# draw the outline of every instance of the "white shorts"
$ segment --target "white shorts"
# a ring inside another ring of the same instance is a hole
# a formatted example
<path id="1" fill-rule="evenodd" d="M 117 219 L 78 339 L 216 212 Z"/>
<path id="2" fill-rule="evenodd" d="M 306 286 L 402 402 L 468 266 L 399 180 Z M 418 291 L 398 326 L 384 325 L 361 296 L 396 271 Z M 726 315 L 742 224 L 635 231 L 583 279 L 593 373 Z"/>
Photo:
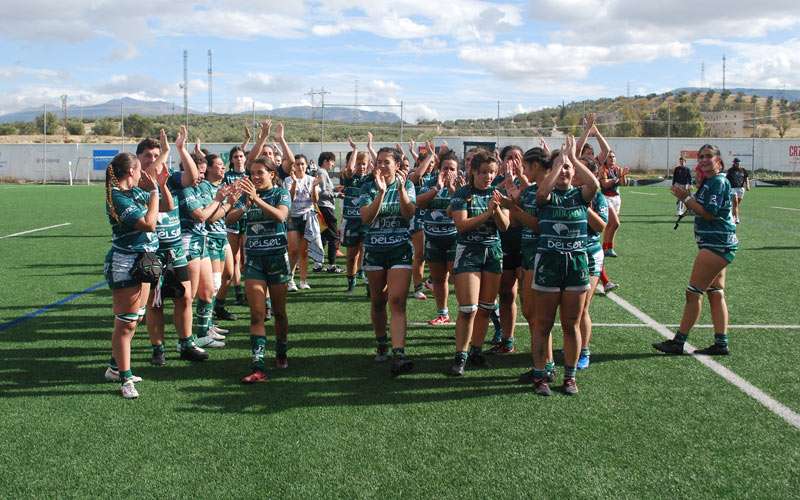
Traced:
<path id="1" fill-rule="evenodd" d="M 617 195 L 618 196 L 607 196 L 607 201 L 609 206 L 613 208 L 616 214 L 618 215 L 620 214 L 621 206 L 621 196 Z"/>
<path id="2" fill-rule="evenodd" d="M 732 192 L 736 198 L 741 199 L 743 199 L 745 192 L 745 188 L 743 187 L 741 188 L 732 188 Z"/>

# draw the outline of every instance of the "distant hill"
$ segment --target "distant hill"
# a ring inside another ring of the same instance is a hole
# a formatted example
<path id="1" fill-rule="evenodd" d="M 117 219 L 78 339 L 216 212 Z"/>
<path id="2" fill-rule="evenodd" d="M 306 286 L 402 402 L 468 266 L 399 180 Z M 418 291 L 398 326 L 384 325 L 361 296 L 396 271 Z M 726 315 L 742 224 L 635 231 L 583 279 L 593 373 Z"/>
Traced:
<path id="1" fill-rule="evenodd" d="M 95 105 L 83 106 L 70 105 L 68 110 L 70 118 L 76 118 L 82 116 L 86 119 L 93 119 L 110 117 L 117 118 L 123 109 L 126 116 L 133 114 L 145 116 L 159 116 L 175 114 L 180 115 L 184 114 L 184 108 L 165 101 L 146 101 L 126 97 Z M 325 117 L 327 121 L 338 121 L 354 123 L 398 123 L 401 119 L 396 113 L 377 111 L 366 111 L 343 107 L 325 107 Z M 321 109 L 308 106 L 298 106 L 266 110 L 257 110 L 259 116 L 267 115 L 286 118 L 309 119 L 319 119 Z M 44 111 L 41 107 L 12 113 L 0 116 L 0 123 L 23 122 L 31 122 Z M 61 115 L 60 107 L 53 105 L 48 107 L 48 111 Z M 189 114 L 206 114 L 190 109 Z"/>
<path id="2" fill-rule="evenodd" d="M 113 99 L 104 103 L 94 105 L 80 106 L 70 104 L 68 111 L 70 118 L 78 118 L 82 115 L 85 119 L 92 119 L 108 117 L 119 117 L 123 108 L 125 115 L 136 114 L 147 116 L 155 116 L 173 114 L 183 114 L 183 108 L 164 101 L 145 101 L 124 97 L 117 99 Z M 0 123 L 21 122 L 27 122 L 32 121 L 44 111 L 41 107 L 34 109 L 29 109 L 0 116 Z M 55 105 L 48 107 L 48 111 L 61 115 L 61 108 Z M 190 109 L 191 114 L 197 113 Z"/>

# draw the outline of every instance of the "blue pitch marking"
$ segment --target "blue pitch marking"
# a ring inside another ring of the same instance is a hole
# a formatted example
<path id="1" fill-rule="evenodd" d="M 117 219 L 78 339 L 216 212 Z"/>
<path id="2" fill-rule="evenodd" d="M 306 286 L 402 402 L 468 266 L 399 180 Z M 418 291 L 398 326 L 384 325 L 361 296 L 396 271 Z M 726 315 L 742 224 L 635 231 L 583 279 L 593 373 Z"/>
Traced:
<path id="1" fill-rule="evenodd" d="M 37 310 L 19 317 L 8 322 L 0 324 L 0 332 L 1 332 L 16 326 L 26 321 L 37 317 L 51 310 L 77 299 L 106 285 L 106 280 L 94 284 L 80 292 L 72 294 L 64 298 L 43 307 Z"/>

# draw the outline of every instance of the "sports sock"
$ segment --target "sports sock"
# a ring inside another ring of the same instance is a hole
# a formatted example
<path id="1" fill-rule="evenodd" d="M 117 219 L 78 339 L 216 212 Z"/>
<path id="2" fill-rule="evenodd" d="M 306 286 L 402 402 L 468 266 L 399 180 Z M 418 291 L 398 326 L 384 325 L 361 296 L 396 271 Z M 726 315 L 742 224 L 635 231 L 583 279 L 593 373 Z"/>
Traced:
<path id="1" fill-rule="evenodd" d="M 536 379 L 544 379 L 549 371 L 546 368 L 543 370 L 538 369 L 534 368 L 533 371 L 533 377 Z"/>
<path id="2" fill-rule="evenodd" d="M 182 351 L 194 344 L 194 335 L 190 335 L 189 337 L 179 339 L 179 346 L 181 351 Z"/>
<path id="3" fill-rule="evenodd" d="M 120 372 L 120 377 L 123 382 L 133 377 L 133 375 L 132 370 L 128 369 Z"/>
<path id="4" fill-rule="evenodd" d="M 166 352 L 163 344 L 152 344 L 152 345 L 153 354 L 162 353 Z"/>
<path id="5" fill-rule="evenodd" d="M 458 362 L 466 362 L 468 355 L 466 351 L 457 351 L 455 354 L 455 361 Z"/>
<path id="6" fill-rule="evenodd" d="M 288 340 L 276 340 L 276 357 L 282 358 L 287 356 L 288 346 Z"/>
<path id="7" fill-rule="evenodd" d="M 252 358 L 251 367 L 256 370 L 264 371 L 265 367 L 264 360 L 267 342 L 266 337 L 262 336 L 258 336 L 250 335 L 251 345 L 251 350 Z"/>
<path id="8" fill-rule="evenodd" d="M 446 307 L 438 310 L 438 315 L 441 316 L 449 316 L 449 309 Z"/>
<path id="9" fill-rule="evenodd" d="M 420 283 L 420 284 L 415 285 L 415 293 L 419 292 L 423 290 L 423 284 Z"/>
<path id="10" fill-rule="evenodd" d="M 492 322 L 495 332 L 495 337 L 502 336 L 502 332 L 503 333 L 498 310 L 495 308 L 490 314 L 489 316 Z"/>
<path id="11" fill-rule="evenodd" d="M 109 361 L 108 363 L 108 367 L 114 371 L 118 371 L 118 366 L 113 356 L 112 356 Z"/>
<path id="12" fill-rule="evenodd" d="M 478 346 L 470 345 L 469 348 L 469 357 L 472 357 L 478 355 L 482 353 L 482 346 Z"/>
<path id="13" fill-rule="evenodd" d="M 265 305 L 267 309 L 272 309 L 271 298 L 269 297 L 267 297 L 265 301 Z"/>
<path id="14" fill-rule="evenodd" d="M 604 267 L 601 270 L 600 278 L 603 285 L 607 284 L 610 281 Z"/>
<path id="15" fill-rule="evenodd" d="M 728 338 L 727 334 L 723 333 L 715 333 L 714 338 L 715 345 L 719 346 L 720 347 L 728 347 Z"/>
<path id="16" fill-rule="evenodd" d="M 355 287 L 355 275 L 351 275 L 347 276 L 348 289 L 351 289 Z"/>
<path id="17" fill-rule="evenodd" d="M 548 373 L 553 373 L 555 369 L 555 363 L 552 361 L 547 361 L 545 365 L 545 372 Z"/>
<path id="18" fill-rule="evenodd" d="M 569 366 L 565 365 L 564 368 L 564 378 L 566 379 L 570 378 L 574 379 L 576 375 L 576 367 L 574 366 Z"/>
<path id="19" fill-rule="evenodd" d="M 684 334 L 680 332 L 677 332 L 673 340 L 682 344 L 686 342 L 688 338 L 688 334 Z"/>
<path id="20" fill-rule="evenodd" d="M 587 346 L 586 348 L 582 348 L 580 352 L 581 356 L 584 356 L 589 357 L 591 353 L 590 354 L 590 350 Z"/>
<path id="21" fill-rule="evenodd" d="M 503 338 L 503 345 L 506 349 L 510 349 L 513 348 L 514 344 L 514 337 Z"/>
<path id="22" fill-rule="evenodd" d="M 605 242 L 603 242 L 602 247 L 603 250 L 607 250 L 611 248 L 613 248 L 612 247 L 611 243 Z"/>
<path id="23" fill-rule="evenodd" d="M 212 303 L 201 300 L 203 299 L 198 299 L 196 310 L 195 330 L 197 337 L 204 337 L 208 335 L 208 331 L 211 326 L 212 308 Z"/>
<path id="24" fill-rule="evenodd" d="M 402 346 L 397 348 L 392 348 L 392 354 L 393 358 L 404 358 L 405 356 L 405 350 Z"/>

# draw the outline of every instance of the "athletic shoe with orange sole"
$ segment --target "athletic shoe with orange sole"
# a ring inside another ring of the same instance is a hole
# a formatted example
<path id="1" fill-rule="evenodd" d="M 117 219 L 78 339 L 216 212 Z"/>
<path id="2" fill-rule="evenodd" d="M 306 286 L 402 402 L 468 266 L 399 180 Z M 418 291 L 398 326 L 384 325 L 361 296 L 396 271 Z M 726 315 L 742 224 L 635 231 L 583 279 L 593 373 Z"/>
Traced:
<path id="1" fill-rule="evenodd" d="M 256 369 L 250 374 L 242 378 L 241 381 L 244 384 L 248 384 L 259 383 L 268 381 L 268 377 L 266 373 L 260 370 Z"/>

